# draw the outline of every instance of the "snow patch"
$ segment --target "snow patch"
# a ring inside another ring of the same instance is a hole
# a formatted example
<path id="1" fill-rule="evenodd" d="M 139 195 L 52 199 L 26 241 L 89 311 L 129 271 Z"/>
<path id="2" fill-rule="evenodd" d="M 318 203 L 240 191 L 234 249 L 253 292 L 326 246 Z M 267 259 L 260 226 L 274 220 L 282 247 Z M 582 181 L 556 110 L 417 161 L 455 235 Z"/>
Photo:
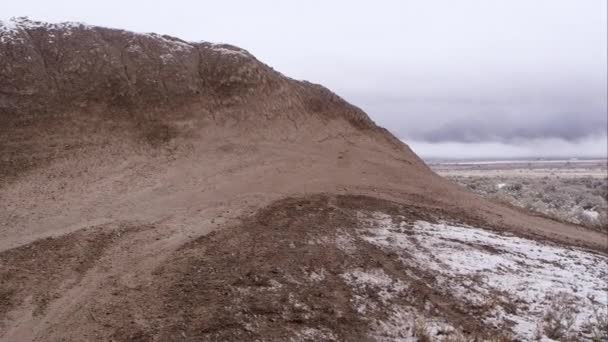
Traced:
<path id="1" fill-rule="evenodd" d="M 337 340 L 337 336 L 329 329 L 317 329 L 309 327 L 305 327 L 300 330 L 296 332 L 296 337 L 292 338 L 291 337 L 291 341 L 333 341 Z"/>
<path id="2" fill-rule="evenodd" d="M 0 32 L 16 30 L 18 27 L 15 21 L 13 20 L 3 21 L 5 20 L 0 20 Z"/>
<path id="3" fill-rule="evenodd" d="M 48 31 L 54 31 L 61 32 L 63 36 L 68 36 L 72 35 L 74 29 L 90 29 L 94 27 L 78 22 L 46 23 L 47 22 L 33 21 L 26 17 L 13 17 L 6 21 L 0 20 L 0 43 L 6 43 L 10 42 L 17 43 L 22 43 L 24 40 L 17 34 L 24 30 L 29 31 L 31 30 L 44 29 Z M 49 33 L 48 38 L 54 38 L 56 37 L 54 33 Z M 54 43 L 54 40 L 50 39 L 48 43 Z"/>
<path id="4" fill-rule="evenodd" d="M 5 43 L 16 40 L 16 35 L 19 31 L 19 27 L 14 20 L 4 21 L 0 20 L 0 43 Z M 24 40 L 20 39 L 19 41 L 21 42 Z"/>
<path id="5" fill-rule="evenodd" d="M 437 287 L 472 304 L 494 300 L 497 304 L 484 316 L 485 323 L 501 325 L 519 338 L 529 340 L 535 336 L 544 314 L 551 307 L 553 298 L 558 294 L 565 293 L 576 299 L 578 313 L 572 329 L 582 335 L 583 325 L 593 319 L 595 310 L 605 313 L 608 303 L 608 258 L 585 250 L 570 248 L 470 227 L 418 221 L 410 228 L 394 224 L 388 215 L 377 213 L 362 238 L 368 242 L 399 254 L 403 263 L 435 271 Z M 373 274 L 357 273 L 360 284 L 370 283 L 380 287 L 389 286 L 389 280 L 376 270 Z M 508 309 L 508 305 L 514 305 L 517 310 Z"/>
<path id="6" fill-rule="evenodd" d="M 584 209 L 582 213 L 590 220 L 593 222 L 598 220 L 599 218 L 599 214 L 598 212 L 594 210 L 590 210 Z"/>
<path id="7" fill-rule="evenodd" d="M 143 50 L 141 46 L 137 44 L 132 44 L 127 47 L 126 50 L 131 53 L 143 53 Z"/>
<path id="8" fill-rule="evenodd" d="M 349 234 L 342 230 L 341 230 L 337 232 L 339 233 L 335 239 L 335 243 L 338 248 L 339 249 L 344 252 L 348 254 L 351 254 L 355 252 L 357 248 L 356 247 L 353 237 Z"/>
<path id="9" fill-rule="evenodd" d="M 14 30 L 20 29 L 33 30 L 41 28 L 52 30 L 65 30 L 69 31 L 75 29 L 90 29 L 94 27 L 81 22 L 72 22 L 50 23 L 38 21 L 31 20 L 26 17 L 14 17 L 6 21 L 0 21 L 2 23 L 0 26 L 4 26 L 10 28 Z"/>
<path id="10" fill-rule="evenodd" d="M 0 20 L 0 42 L 4 43 L 9 42 L 23 42 L 18 33 L 23 30 L 29 30 L 44 29 L 48 31 L 54 31 L 61 32 L 63 36 L 68 36 L 72 35 L 75 29 L 95 30 L 97 27 L 78 22 L 49 23 L 31 20 L 26 17 L 14 17 L 7 20 Z M 170 36 L 153 33 L 144 33 L 130 32 L 141 37 L 154 39 L 161 44 L 172 53 L 187 52 L 195 49 L 197 43 L 187 42 Z M 201 42 L 214 51 L 224 55 L 232 56 L 251 57 L 247 51 L 242 49 L 223 44 L 217 43 Z M 141 47 L 129 47 L 129 52 L 141 52 Z M 167 56 L 163 61 L 168 60 Z M 50 43 L 55 42 L 52 39 Z"/>
<path id="11" fill-rule="evenodd" d="M 383 269 L 377 268 L 379 269 L 366 270 L 358 269 L 347 272 L 341 275 L 344 280 L 356 290 L 365 290 L 366 287 L 370 287 L 374 289 L 383 303 L 388 304 L 393 297 L 399 293 L 407 289 L 407 285 L 401 281 L 395 280 L 387 274 L 385 273 Z M 361 314 L 367 311 L 369 303 L 363 298 L 358 298 L 363 300 L 358 305 L 357 309 Z M 365 293 L 365 291 L 357 291 L 360 292 Z"/>
<path id="12" fill-rule="evenodd" d="M 323 281 L 326 277 L 326 273 L 324 268 L 321 268 L 318 272 L 312 271 L 309 275 L 309 279 L 313 282 L 319 282 Z"/>
<path id="13" fill-rule="evenodd" d="M 174 60 L 175 58 L 173 54 L 167 53 L 169 54 L 164 54 L 160 56 L 160 58 L 163 64 L 167 64 Z"/>
<path id="14" fill-rule="evenodd" d="M 171 37 L 154 33 L 145 33 L 140 35 L 154 39 L 161 43 L 161 44 L 171 52 L 175 53 L 176 52 L 187 52 L 195 48 L 189 43 L 180 40 L 176 38 Z"/>
<path id="15" fill-rule="evenodd" d="M 222 54 L 229 55 L 245 57 L 252 57 L 246 50 L 240 48 L 225 44 L 221 43 L 213 43 L 204 41 L 200 41 L 199 44 L 203 44 L 205 47 Z"/>
<path id="16" fill-rule="evenodd" d="M 247 57 L 247 54 L 241 51 L 226 49 L 228 48 L 218 47 L 213 47 L 212 49 L 215 51 L 222 53 L 220 54 L 232 55 L 236 55 L 244 57 Z"/>

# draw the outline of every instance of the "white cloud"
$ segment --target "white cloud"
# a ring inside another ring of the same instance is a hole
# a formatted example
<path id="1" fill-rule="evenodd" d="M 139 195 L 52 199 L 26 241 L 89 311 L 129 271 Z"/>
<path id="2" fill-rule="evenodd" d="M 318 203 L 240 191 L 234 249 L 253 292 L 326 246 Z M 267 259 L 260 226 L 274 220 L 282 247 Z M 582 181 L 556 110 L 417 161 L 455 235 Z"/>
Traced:
<path id="1" fill-rule="evenodd" d="M 434 158 L 447 159 L 504 158 L 554 157 L 588 157 L 605 158 L 608 154 L 608 136 L 597 136 L 595 137 L 590 137 L 573 142 L 560 139 L 534 139 L 522 141 L 517 143 L 485 142 L 476 143 L 448 142 L 433 143 L 418 141 L 405 141 L 417 154 L 423 158 L 430 159 Z"/>

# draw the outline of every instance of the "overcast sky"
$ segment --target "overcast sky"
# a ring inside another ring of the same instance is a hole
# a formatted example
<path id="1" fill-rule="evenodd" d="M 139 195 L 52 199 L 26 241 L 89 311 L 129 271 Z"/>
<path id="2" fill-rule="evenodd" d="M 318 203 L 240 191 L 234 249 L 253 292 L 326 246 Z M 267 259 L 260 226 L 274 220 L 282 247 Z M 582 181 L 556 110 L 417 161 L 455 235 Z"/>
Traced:
<path id="1" fill-rule="evenodd" d="M 25 15 L 37 20 L 53 21 L 76 21 L 143 32 L 163 33 L 194 41 L 202 40 L 231 43 L 249 50 L 261 60 L 289 76 L 323 84 L 365 111 L 377 122 L 411 145 L 416 152 L 426 157 L 512 157 L 548 155 L 605 156 L 607 147 L 607 0 L 433 0 L 357 1 L 353 0 L 313 1 L 125 1 L 39 0 L 19 1 L 1 0 L 0 19 Z"/>

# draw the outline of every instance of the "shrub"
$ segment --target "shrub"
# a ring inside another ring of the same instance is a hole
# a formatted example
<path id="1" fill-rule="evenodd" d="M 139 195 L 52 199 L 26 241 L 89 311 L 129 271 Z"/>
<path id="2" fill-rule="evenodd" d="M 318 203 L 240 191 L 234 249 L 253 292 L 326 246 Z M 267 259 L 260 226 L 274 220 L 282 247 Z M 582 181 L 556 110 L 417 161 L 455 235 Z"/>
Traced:
<path id="1" fill-rule="evenodd" d="M 562 341 L 563 340 L 571 340 L 575 337 L 572 334 L 572 329 L 576 320 L 576 298 L 569 294 L 564 292 L 561 292 L 553 296 L 551 305 L 546 309 L 542 319 L 542 331 L 549 338 Z"/>
<path id="2" fill-rule="evenodd" d="M 523 186 L 521 183 L 515 183 L 507 186 L 507 189 L 510 191 L 518 191 L 522 190 Z"/>
<path id="3" fill-rule="evenodd" d="M 422 318 L 417 318 L 414 322 L 414 327 L 413 331 L 414 333 L 414 337 L 416 337 L 419 342 L 431 342 L 432 340 L 430 330 L 428 325 L 426 321 Z"/>
<path id="4" fill-rule="evenodd" d="M 600 311 L 594 308 L 594 316 L 590 318 L 589 322 L 584 324 L 584 328 L 590 332 L 591 338 L 594 342 L 608 341 L 608 311 Z"/>

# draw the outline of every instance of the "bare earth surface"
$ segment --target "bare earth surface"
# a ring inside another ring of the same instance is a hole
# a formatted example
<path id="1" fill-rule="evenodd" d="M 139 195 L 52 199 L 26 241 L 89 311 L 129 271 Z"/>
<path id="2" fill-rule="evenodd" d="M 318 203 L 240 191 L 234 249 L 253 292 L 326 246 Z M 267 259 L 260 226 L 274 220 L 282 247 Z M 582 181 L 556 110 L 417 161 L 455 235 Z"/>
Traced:
<path id="1" fill-rule="evenodd" d="M 602 232 L 554 220 L 519 208 L 483 199 L 433 173 L 410 149 L 374 123 L 362 112 L 321 86 L 289 79 L 240 49 L 227 45 L 185 42 L 173 37 L 135 33 L 76 24 L 44 24 L 21 19 L 0 26 L 0 341 L 71 341 L 356 340 L 421 340 L 430 333 L 435 339 L 500 336 L 503 340 L 529 338 L 533 333 L 558 340 L 560 334 L 591 341 L 601 330 L 604 304 L 607 237 Z M 587 301 L 563 334 L 547 314 L 555 300 L 567 296 Z M 454 253 L 449 247 L 473 258 L 470 269 L 458 268 L 445 257 Z M 527 286 L 549 295 L 535 303 L 520 291 Z M 515 244 L 537 248 L 525 261 Z M 572 272 L 584 274 L 585 282 L 568 287 Z M 490 257 L 495 262 L 480 274 L 473 268 Z M 512 288 L 499 287 L 504 274 L 513 274 Z M 538 278 L 560 290 L 553 294 L 542 289 Z M 537 275 L 526 285 L 518 276 L 526 272 Z M 559 269 L 565 272 L 554 277 L 541 278 Z M 467 287 L 466 297 L 454 283 Z"/>

